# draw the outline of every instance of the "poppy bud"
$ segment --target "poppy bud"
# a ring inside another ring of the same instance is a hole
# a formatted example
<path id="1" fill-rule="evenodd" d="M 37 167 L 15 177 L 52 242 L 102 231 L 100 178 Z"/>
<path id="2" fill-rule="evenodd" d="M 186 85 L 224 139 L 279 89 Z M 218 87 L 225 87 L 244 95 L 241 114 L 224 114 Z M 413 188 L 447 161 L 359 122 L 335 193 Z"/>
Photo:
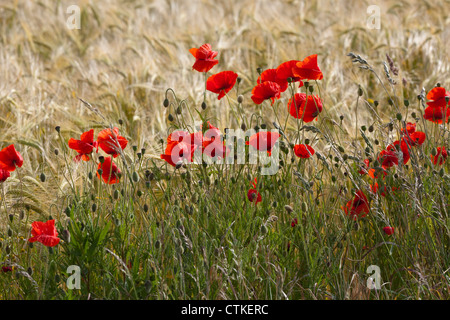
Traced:
<path id="1" fill-rule="evenodd" d="M 241 124 L 241 128 L 244 132 L 246 130 L 246 126 L 245 123 L 243 123 Z"/>
<path id="2" fill-rule="evenodd" d="M 9 219 L 12 223 L 14 216 L 13 214 L 9 214 Z"/>
<path id="3" fill-rule="evenodd" d="M 135 153 L 137 150 L 137 146 L 135 145 L 133 145 L 132 148 Z"/>
<path id="4" fill-rule="evenodd" d="M 166 97 L 166 99 L 164 99 L 163 104 L 163 105 L 166 109 L 169 105 L 169 101 Z"/>
<path id="5" fill-rule="evenodd" d="M 412 112 L 411 115 L 413 118 L 416 118 L 416 113 L 414 112 Z"/>
<path id="6" fill-rule="evenodd" d="M 340 115 L 340 119 L 341 121 L 345 118 L 344 117 L 343 115 Z"/>
<path id="7" fill-rule="evenodd" d="M 339 146 L 338 149 L 341 153 L 344 153 L 345 151 L 345 149 L 341 146 Z"/>
<path id="8" fill-rule="evenodd" d="M 242 78 L 241 77 L 237 77 L 236 82 L 237 80 L 237 82 L 239 85 L 242 80 Z"/>
<path id="9" fill-rule="evenodd" d="M 310 144 L 310 140 L 309 139 L 305 139 L 305 144 L 308 145 Z"/>
<path id="10" fill-rule="evenodd" d="M 360 85 L 358 88 L 358 95 L 361 96 L 363 95 L 363 91 Z"/>
<path id="11" fill-rule="evenodd" d="M 369 125 L 368 131 L 372 133 L 374 130 L 374 128 L 372 124 L 370 127 Z"/>
<path id="12" fill-rule="evenodd" d="M 113 197 L 116 201 L 117 200 L 119 196 L 119 192 L 116 188 L 116 190 L 114 190 Z"/>
<path id="13" fill-rule="evenodd" d="M 267 125 L 263 123 L 262 125 L 261 123 L 261 129 L 266 129 L 267 127 Z"/>
<path id="14" fill-rule="evenodd" d="M 59 134 L 60 131 L 60 126 L 56 126 L 55 129 Z"/>
<path id="15" fill-rule="evenodd" d="M 365 125 L 363 125 L 362 127 L 361 125 L 361 130 L 365 132 L 367 129 Z"/>
<path id="16" fill-rule="evenodd" d="M 93 179 L 93 175 L 92 172 L 90 172 L 88 173 L 88 177 L 91 181 Z"/>
<path id="17" fill-rule="evenodd" d="M 261 67 L 258 67 L 256 70 L 258 74 L 261 74 L 263 70 L 262 69 Z"/>
<path id="18" fill-rule="evenodd" d="M 118 121 L 119 125 L 123 125 L 123 120 L 122 119 L 118 119 Z"/>
<path id="19" fill-rule="evenodd" d="M 345 162 L 348 158 L 348 155 L 347 154 L 343 154 L 343 159 Z"/>
<path id="20" fill-rule="evenodd" d="M 313 93 L 314 89 L 314 88 L 315 87 L 311 86 L 308 88 L 310 93 Z"/>
<path id="21" fill-rule="evenodd" d="M 402 120 L 402 116 L 401 113 L 397 113 L 396 116 L 397 120 L 401 121 Z"/>
<path id="22" fill-rule="evenodd" d="M 56 147 L 54 150 L 55 155 L 58 155 L 59 153 L 59 151 Z"/>
<path id="23" fill-rule="evenodd" d="M 142 192 L 141 190 L 137 190 L 137 196 L 140 197 L 141 197 L 143 193 Z"/>
<path id="24" fill-rule="evenodd" d="M 103 170 L 102 169 L 98 169 L 97 171 L 100 176 L 102 176 Z"/>
<path id="25" fill-rule="evenodd" d="M 182 111 L 182 110 L 181 106 L 178 106 L 176 110 L 176 113 L 180 115 L 181 115 Z"/>
<path id="26" fill-rule="evenodd" d="M 288 83 L 292 83 L 292 79 L 293 81 L 292 77 L 288 77 L 287 80 Z"/>
<path id="27" fill-rule="evenodd" d="M 260 129 L 260 128 L 257 124 L 254 128 L 254 129 L 257 133 Z"/>
<path id="28" fill-rule="evenodd" d="M 41 182 L 45 182 L 46 178 L 45 174 L 43 172 L 42 174 L 41 172 L 40 177 Z"/>
<path id="29" fill-rule="evenodd" d="M 441 84 L 438 82 L 435 87 L 441 87 Z"/>
<path id="30" fill-rule="evenodd" d="M 287 212 L 288 213 L 292 213 L 293 212 L 293 208 L 289 205 L 285 205 L 284 208 Z"/>
<path id="31" fill-rule="evenodd" d="M 138 182 L 139 180 L 139 176 L 137 172 L 135 170 L 132 174 L 132 178 L 134 182 Z"/>
<path id="32" fill-rule="evenodd" d="M 11 229 L 8 228 L 8 232 L 7 233 L 9 237 L 11 237 L 13 233 Z"/>
<path id="33" fill-rule="evenodd" d="M 389 98 L 388 101 L 388 103 L 391 107 L 394 103 L 393 99 Z"/>
<path id="34" fill-rule="evenodd" d="M 380 104 L 379 103 L 376 99 L 374 102 L 374 106 L 376 107 Z"/>
<path id="35" fill-rule="evenodd" d="M 33 273 L 33 271 L 31 267 L 28 267 L 27 269 L 27 273 L 31 276 Z"/>
<path id="36" fill-rule="evenodd" d="M 149 208 L 147 204 L 144 204 L 143 208 L 144 212 L 148 212 Z"/>
<path id="37" fill-rule="evenodd" d="M 9 245 L 7 245 L 5 249 L 6 253 L 9 254 L 10 254 L 10 250 L 11 252 Z M 31 241 L 30 244 L 32 244 Z"/>
<path id="38" fill-rule="evenodd" d="M 237 98 L 237 102 L 241 104 L 242 103 L 244 99 L 243 95 L 239 95 Z"/>
<path id="39" fill-rule="evenodd" d="M 333 174 L 332 178 L 332 182 L 336 182 L 336 178 Z"/>
<path id="40" fill-rule="evenodd" d="M 436 156 L 437 152 L 437 149 L 435 148 L 434 147 L 431 151 L 431 155 Z"/>
<path id="41" fill-rule="evenodd" d="M 104 156 L 99 156 L 99 161 L 102 165 L 103 164 L 105 160 Z"/>
<path id="42" fill-rule="evenodd" d="M 439 172 L 439 176 L 442 177 L 443 177 L 445 173 L 444 168 L 441 168 Z"/>
<path id="43" fill-rule="evenodd" d="M 175 168 L 177 169 L 181 168 L 182 164 L 182 162 L 177 162 Z"/>
<path id="44" fill-rule="evenodd" d="M 374 140 L 375 145 L 379 145 L 379 140 L 377 139 Z"/>
<path id="45" fill-rule="evenodd" d="M 287 199 L 290 199 L 292 195 L 292 194 L 289 190 L 286 195 Z"/>
<path id="46" fill-rule="evenodd" d="M 172 114 L 169 114 L 168 119 L 171 123 L 174 119 Z"/>
<path id="47" fill-rule="evenodd" d="M 407 108 L 409 105 L 409 100 L 405 99 L 404 102 L 404 104 Z"/>
<path id="48" fill-rule="evenodd" d="M 96 203 L 93 203 L 91 209 L 92 212 L 96 212 L 97 208 L 97 207 Z"/>
<path id="49" fill-rule="evenodd" d="M 389 131 L 393 131 L 394 127 L 393 123 L 389 123 Z"/>

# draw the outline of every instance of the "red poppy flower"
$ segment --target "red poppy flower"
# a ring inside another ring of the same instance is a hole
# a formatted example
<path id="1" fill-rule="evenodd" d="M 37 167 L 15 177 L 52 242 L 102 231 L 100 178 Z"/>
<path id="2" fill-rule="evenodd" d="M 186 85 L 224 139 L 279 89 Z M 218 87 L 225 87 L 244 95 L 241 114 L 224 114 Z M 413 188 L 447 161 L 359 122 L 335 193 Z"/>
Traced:
<path id="1" fill-rule="evenodd" d="M 369 169 L 370 162 L 369 159 L 366 159 L 363 161 L 364 163 L 365 164 L 361 166 L 359 172 L 362 175 L 364 175 L 368 173 Z"/>
<path id="2" fill-rule="evenodd" d="M 294 96 L 294 100 L 290 99 L 288 103 L 288 108 L 290 115 L 295 118 L 302 119 L 306 123 L 313 121 L 319 114 L 323 108 L 321 99 L 317 96 L 310 95 L 306 98 L 306 93 L 296 93 Z"/>
<path id="3" fill-rule="evenodd" d="M 5 181 L 10 177 L 10 173 L 9 171 L 4 169 L 0 169 L 0 182 L 4 182 Z"/>
<path id="4" fill-rule="evenodd" d="M 394 234 L 394 228 L 389 226 L 387 226 L 383 228 L 383 231 L 386 233 L 384 234 L 390 235 Z"/>
<path id="5" fill-rule="evenodd" d="M 300 77 L 296 77 L 293 73 L 293 67 L 300 61 L 296 60 L 290 60 L 279 65 L 276 70 L 277 76 L 277 78 L 282 79 L 287 81 L 288 78 L 292 78 L 292 82 L 300 82 L 300 87 L 303 86 L 303 82 L 302 82 Z"/>
<path id="6" fill-rule="evenodd" d="M 260 84 L 269 81 L 277 83 L 280 87 L 280 92 L 285 92 L 288 86 L 288 83 L 286 79 L 282 79 L 277 77 L 277 69 L 268 69 L 264 71 L 263 71 L 260 76 L 257 80 L 257 84 Z"/>
<path id="7" fill-rule="evenodd" d="M 311 146 L 304 144 L 298 144 L 294 146 L 294 149 L 293 149 L 296 156 L 302 158 L 306 159 L 314 155 L 315 151 Z"/>
<path id="8" fill-rule="evenodd" d="M 364 193 L 360 190 L 359 190 L 357 191 L 356 191 L 354 199 L 350 200 L 343 209 L 346 215 L 351 217 L 355 220 L 358 218 L 362 218 L 366 216 L 369 211 L 368 201 Z"/>
<path id="9" fill-rule="evenodd" d="M 113 159 L 109 156 L 105 158 L 103 163 L 99 163 L 98 165 L 97 172 L 97 177 L 100 178 L 100 174 L 99 174 L 98 170 L 102 169 L 102 173 L 101 177 L 105 183 L 110 184 L 112 184 L 119 183 L 119 179 L 118 175 L 119 175 L 121 171 L 120 170 L 117 166 L 112 160 Z"/>
<path id="10" fill-rule="evenodd" d="M 416 123 L 413 123 L 409 122 L 407 123 L 406 124 L 406 131 L 405 129 L 401 129 L 402 132 L 406 134 L 406 132 L 410 134 L 414 133 L 416 130 Z"/>
<path id="11" fill-rule="evenodd" d="M 27 240 L 30 242 L 39 242 L 48 247 L 52 247 L 56 246 L 59 242 L 58 234 L 55 225 L 55 220 L 49 220 L 46 222 L 36 221 L 32 223 L 32 229 L 31 231 L 32 237 Z"/>
<path id="12" fill-rule="evenodd" d="M 10 146 L 6 147 L 0 151 L 0 169 L 3 169 L 9 171 L 15 171 L 16 167 L 21 167 L 23 164 L 23 159 L 20 153 L 16 151 L 14 145 L 8 145 Z"/>
<path id="13" fill-rule="evenodd" d="M 252 94 L 251 98 L 255 104 L 261 104 L 264 100 L 269 99 L 271 99 L 272 103 L 271 102 L 272 106 L 275 100 L 280 98 L 281 89 L 278 83 L 270 81 L 266 81 L 264 82 L 259 84 L 255 86 L 252 90 Z"/>
<path id="14" fill-rule="evenodd" d="M 207 155 L 212 158 L 216 157 L 221 158 L 225 158 L 230 152 L 229 148 L 226 147 L 223 142 L 218 139 L 207 139 L 203 141 L 203 153 Z"/>
<path id="15" fill-rule="evenodd" d="M 246 141 L 246 145 L 251 145 L 251 146 L 259 151 L 267 151 L 270 157 L 270 155 L 273 147 L 280 136 L 280 134 L 276 132 L 271 132 L 261 131 L 249 137 L 249 141 Z"/>
<path id="16" fill-rule="evenodd" d="M 89 154 L 91 154 L 94 148 L 98 148 L 98 143 L 96 140 L 94 143 L 94 128 L 88 131 L 81 134 L 80 141 L 73 138 L 70 138 L 68 142 L 68 147 L 80 153 L 73 159 L 76 161 L 80 161 L 81 159 L 84 161 L 89 161 L 90 159 Z"/>
<path id="17" fill-rule="evenodd" d="M 435 108 L 428 106 L 424 111 L 424 119 L 425 119 L 434 123 L 437 123 L 442 124 L 444 118 L 445 116 L 445 122 L 447 122 L 450 116 L 450 107 L 435 107 Z"/>
<path id="18" fill-rule="evenodd" d="M 160 155 L 161 159 L 165 160 L 166 162 L 175 167 L 179 163 L 183 162 L 184 159 L 188 160 L 188 162 L 192 162 L 192 159 L 194 155 L 194 152 L 197 146 L 193 144 L 188 144 L 184 142 L 180 142 L 172 141 L 166 146 L 165 153 Z"/>
<path id="19" fill-rule="evenodd" d="M 238 74 L 232 71 L 224 71 L 219 73 L 218 73 L 211 76 L 207 79 L 206 88 L 209 91 L 219 94 L 218 99 L 219 100 L 234 87 L 238 76 Z"/>
<path id="20" fill-rule="evenodd" d="M 113 156 L 115 159 L 119 155 L 119 151 L 124 149 L 127 145 L 128 142 L 127 139 L 119 135 L 119 129 L 115 126 L 112 132 L 110 128 L 103 129 L 99 134 L 97 138 L 98 146 L 106 153 Z M 115 137 L 117 138 L 117 143 L 115 138 Z"/>
<path id="21" fill-rule="evenodd" d="M 398 157 L 395 151 L 389 150 L 384 150 L 382 151 L 381 151 L 378 157 L 378 161 L 382 164 L 382 168 L 384 169 L 389 168 L 395 165 L 398 165 Z"/>
<path id="22" fill-rule="evenodd" d="M 249 189 L 247 194 L 247 198 L 248 198 L 250 202 L 255 202 L 255 204 L 262 201 L 262 197 L 260 193 L 256 190 L 257 181 L 256 177 L 254 180 L 255 181 L 250 183 L 253 185 L 253 188 Z"/>
<path id="23" fill-rule="evenodd" d="M 439 163 L 439 165 L 440 165 L 444 164 L 448 156 L 448 155 L 447 151 L 444 146 L 442 148 L 440 147 L 437 148 L 437 152 L 435 156 L 431 155 L 431 159 L 435 166 L 436 165 Z"/>
<path id="24" fill-rule="evenodd" d="M 374 168 L 370 168 L 368 171 L 368 175 L 373 179 L 378 179 L 379 177 L 379 172 Z M 388 175 L 387 171 L 383 168 L 379 169 L 381 170 L 383 174 L 383 178 Z"/>
<path id="25" fill-rule="evenodd" d="M 403 139 L 401 142 L 397 140 L 392 144 L 387 147 L 387 151 L 391 151 L 395 153 L 397 158 L 397 162 L 396 164 L 398 165 L 397 147 L 395 146 L 400 145 L 400 150 L 402 153 L 403 159 L 403 163 L 405 164 L 409 161 L 410 157 L 409 150 L 408 152 L 408 147 Z M 391 160 L 390 155 L 387 155 L 385 160 L 385 166 L 388 167 L 393 166 L 390 163 Z M 380 155 L 381 157 L 381 152 Z"/>
<path id="26" fill-rule="evenodd" d="M 291 227 L 295 227 L 298 223 L 298 219 L 296 218 L 294 218 L 291 223 Z"/>
<path id="27" fill-rule="evenodd" d="M 296 63 L 296 64 L 292 69 L 293 75 L 301 79 L 314 80 L 321 80 L 323 79 L 323 75 L 317 63 L 317 54 L 314 54 L 307 57 L 302 61 Z"/>
<path id="28" fill-rule="evenodd" d="M 205 44 L 198 48 L 192 48 L 188 51 L 196 58 L 196 60 L 192 68 L 199 72 L 207 72 L 220 61 L 213 59 L 217 56 L 218 52 L 212 51 L 212 48 L 210 44 Z"/>
<path id="29" fill-rule="evenodd" d="M 429 91 L 426 97 L 429 100 L 433 100 L 428 102 L 427 103 L 428 107 L 435 108 L 445 108 L 446 104 L 445 97 L 450 97 L 450 92 L 448 92 L 442 87 L 436 87 Z M 450 102 L 446 105 L 450 106 Z"/>
<path id="30" fill-rule="evenodd" d="M 426 135 L 425 133 L 420 131 L 418 131 L 411 133 L 407 133 L 403 136 L 402 140 L 402 144 L 404 142 L 411 146 L 412 147 L 414 147 L 422 145 L 426 139 Z"/>

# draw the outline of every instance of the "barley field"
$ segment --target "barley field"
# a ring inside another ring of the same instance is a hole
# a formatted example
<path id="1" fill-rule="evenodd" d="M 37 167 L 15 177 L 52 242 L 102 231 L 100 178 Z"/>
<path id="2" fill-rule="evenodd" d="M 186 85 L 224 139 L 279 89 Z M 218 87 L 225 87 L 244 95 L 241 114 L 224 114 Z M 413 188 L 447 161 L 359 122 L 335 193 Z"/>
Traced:
<path id="1" fill-rule="evenodd" d="M 450 181 L 449 166 L 450 66 L 448 39 L 450 35 L 450 1 L 322 1 L 104 0 L 0 0 L 0 266 L 0 300 L 81 300 L 92 299 L 123 300 L 299 300 L 306 299 L 329 300 L 448 300 L 450 296 Z M 208 129 L 227 142 L 233 130 L 254 130 L 245 147 L 244 159 L 253 150 L 277 162 L 276 173 L 264 175 L 261 164 L 179 163 L 163 157 L 176 147 L 182 147 L 182 159 L 219 141 L 206 138 Z M 200 134 L 200 145 L 169 140 L 175 130 Z M 203 44 L 210 44 L 207 71 L 193 69 Z M 276 153 L 260 147 L 259 139 L 267 131 L 273 132 Z M 295 60 L 290 76 L 280 80 L 280 65 Z M 257 91 L 268 86 L 277 91 L 257 102 Z M 265 70 L 276 70 L 276 80 L 264 81 Z M 375 18 L 368 8 L 373 4 L 380 10 Z M 379 29 L 369 24 L 378 18 Z M 223 81 L 229 86 L 215 90 Z M 308 63 L 317 56 L 317 66 Z M 314 110 L 308 113 L 310 100 Z"/>

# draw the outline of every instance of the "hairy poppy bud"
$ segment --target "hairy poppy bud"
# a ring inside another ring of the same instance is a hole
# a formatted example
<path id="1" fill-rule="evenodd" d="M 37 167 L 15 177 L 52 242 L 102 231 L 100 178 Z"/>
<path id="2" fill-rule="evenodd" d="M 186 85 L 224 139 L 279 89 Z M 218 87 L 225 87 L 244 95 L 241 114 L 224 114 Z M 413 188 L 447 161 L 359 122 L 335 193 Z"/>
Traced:
<path id="1" fill-rule="evenodd" d="M 246 130 L 246 126 L 245 123 L 243 123 L 241 124 L 241 128 L 244 132 Z"/>
<path id="2" fill-rule="evenodd" d="M 292 79 L 293 81 L 292 77 L 288 77 L 287 80 L 288 83 L 292 83 Z"/>
<path id="3" fill-rule="evenodd" d="M 243 95 L 239 95 L 237 98 L 237 102 L 241 104 L 244 100 L 244 99 Z"/>
<path id="4" fill-rule="evenodd" d="M 436 156 L 437 152 L 437 149 L 435 148 L 434 147 L 431 151 L 431 155 Z"/>
<path id="5" fill-rule="evenodd" d="M 171 123 L 174 119 L 173 115 L 171 114 L 169 114 L 168 119 Z"/>
<path id="6" fill-rule="evenodd" d="M 59 134 L 60 131 L 60 126 L 56 126 L 55 129 Z"/>
<path id="7" fill-rule="evenodd" d="M 374 102 L 374 106 L 376 107 L 380 104 L 379 103 L 376 99 Z"/>
<path id="8" fill-rule="evenodd" d="M 310 144 L 310 140 L 309 139 L 305 139 L 305 144 L 308 145 Z"/>
<path id="9" fill-rule="evenodd" d="M 40 177 L 41 182 L 45 182 L 46 178 L 45 174 L 43 172 L 42 174 L 41 172 Z"/>
<path id="10" fill-rule="evenodd" d="M 389 131 L 393 131 L 394 127 L 393 123 L 389 123 L 389 124 L 388 128 L 389 126 Z"/>
<path id="11" fill-rule="evenodd" d="M 239 85 L 242 80 L 242 78 L 241 77 L 237 77 L 236 82 L 237 80 L 237 82 Z"/>
<path id="12" fill-rule="evenodd" d="M 178 106 L 176 110 L 176 113 L 180 115 L 181 115 L 182 111 L 182 110 L 181 106 Z"/>
<path id="13" fill-rule="evenodd" d="M 371 126 L 369 126 L 368 130 L 371 134 L 374 130 L 374 128 L 372 124 Z"/>
<path id="14" fill-rule="evenodd" d="M 55 155 L 58 155 L 59 153 L 59 151 L 56 147 L 54 150 Z"/>
<path id="15" fill-rule="evenodd" d="M 375 145 L 379 145 L 379 140 L 377 139 L 374 140 Z"/>
<path id="16" fill-rule="evenodd" d="M 336 178 L 333 174 L 332 178 L 332 182 L 336 182 Z"/>
<path id="17" fill-rule="evenodd" d="M 365 132 L 367 129 L 367 128 L 364 124 L 362 127 L 361 125 L 361 130 Z"/>
<path id="18" fill-rule="evenodd" d="M 98 169 L 97 172 L 100 176 L 102 176 L 103 170 L 102 169 Z"/>
<path id="19" fill-rule="evenodd" d="M 139 176 L 137 172 L 135 170 L 132 174 L 132 178 L 134 182 L 138 182 L 139 180 Z"/>
<path id="20" fill-rule="evenodd" d="M 345 118 L 344 117 L 343 115 L 340 115 L 340 119 L 341 121 Z"/>
<path id="21" fill-rule="evenodd" d="M 96 203 L 93 203 L 91 209 L 92 212 L 96 212 L 97 208 L 97 207 Z"/>
<path id="22" fill-rule="evenodd" d="M 409 100 L 407 99 L 404 100 L 404 104 L 407 108 L 409 105 Z"/>
<path id="23" fill-rule="evenodd" d="M 361 96 L 363 95 L 363 91 L 360 85 L 358 88 L 358 95 Z"/>
<path id="24" fill-rule="evenodd" d="M 12 234 L 12 230 L 8 228 L 8 232 L 7 233 L 9 237 L 11 237 L 13 233 Z"/>
<path id="25" fill-rule="evenodd" d="M 342 146 L 338 146 L 338 150 L 342 153 L 346 152 L 345 151 L 345 150 Z"/>
<path id="26" fill-rule="evenodd" d="M 123 120 L 122 119 L 118 119 L 118 121 L 119 125 L 123 125 Z"/>
<path id="27" fill-rule="evenodd" d="M 402 119 L 402 114 L 401 113 L 397 113 L 396 116 L 397 120 L 401 121 Z"/>
<path id="28" fill-rule="evenodd" d="M 166 99 L 164 99 L 163 104 L 163 105 L 166 109 L 169 105 L 169 101 L 166 97 Z"/>
<path id="29" fill-rule="evenodd" d="M 143 195 L 142 191 L 141 190 L 137 190 L 137 196 L 140 197 Z"/>
<path id="30" fill-rule="evenodd" d="M 9 220 L 12 222 L 14 218 L 14 215 L 13 214 L 9 214 Z"/>
<path id="31" fill-rule="evenodd" d="M 113 197 L 116 201 L 117 200 L 119 196 L 119 192 L 116 188 L 116 190 L 114 190 Z"/>
<path id="32" fill-rule="evenodd" d="M 293 212 L 293 208 L 289 205 L 285 205 L 284 208 L 287 212 L 288 213 L 292 213 Z"/>
<path id="33" fill-rule="evenodd" d="M 144 212 L 148 212 L 149 208 L 150 207 L 146 204 L 144 204 L 143 208 Z"/>
<path id="34" fill-rule="evenodd" d="M 91 171 L 88 173 L 88 177 L 91 181 L 93 179 L 93 175 Z"/>
<path id="35" fill-rule="evenodd" d="M 258 74 L 261 74 L 263 70 L 262 69 L 261 67 L 258 67 L 256 70 Z"/>
<path id="36" fill-rule="evenodd" d="M 27 273 L 31 276 L 33 273 L 33 271 L 31 267 L 28 267 L 27 269 Z"/>
<path id="37" fill-rule="evenodd" d="M 104 156 L 99 156 L 99 162 L 103 164 L 105 160 Z"/>
<path id="38" fill-rule="evenodd" d="M 310 93 L 313 93 L 314 89 L 314 87 L 313 86 L 309 86 L 308 90 L 309 90 Z"/>

